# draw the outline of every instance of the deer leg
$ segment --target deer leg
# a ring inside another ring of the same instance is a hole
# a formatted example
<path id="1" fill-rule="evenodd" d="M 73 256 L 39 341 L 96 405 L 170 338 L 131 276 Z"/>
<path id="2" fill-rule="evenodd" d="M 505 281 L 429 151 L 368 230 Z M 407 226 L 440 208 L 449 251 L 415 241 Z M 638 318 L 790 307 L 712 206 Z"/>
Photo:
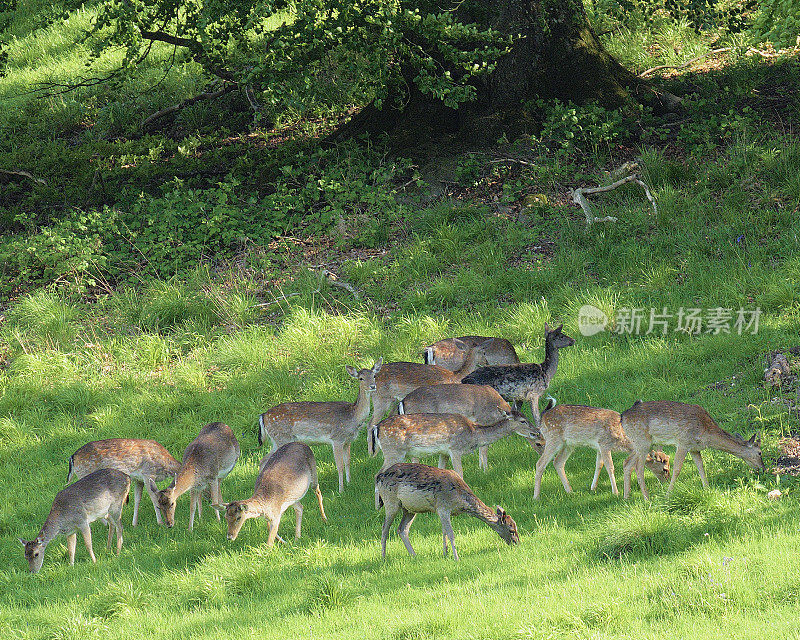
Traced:
<path id="1" fill-rule="evenodd" d="M 67 547 L 69 563 L 70 565 L 74 565 L 74 561 L 75 557 L 77 540 L 77 534 L 74 532 L 67 537 Z"/>
<path id="2" fill-rule="evenodd" d="M 389 505 L 388 503 L 384 503 L 385 509 L 385 517 L 382 529 L 382 538 L 381 542 L 382 552 L 382 559 L 385 559 L 386 555 L 386 546 L 390 529 L 399 509 L 399 505 L 395 504 Z"/>
<path id="3" fill-rule="evenodd" d="M 530 402 L 531 406 L 531 410 L 535 425 L 537 429 L 541 430 L 541 418 L 539 404 L 540 394 L 535 394 L 531 393 L 527 395 L 527 398 Z"/>
<path id="4" fill-rule="evenodd" d="M 610 450 L 605 450 L 597 455 L 602 455 L 601 466 L 605 464 L 611 485 L 613 495 L 617 495 L 619 494 L 616 482 L 614 465 Z"/>
<path id="5" fill-rule="evenodd" d="M 562 484 L 566 493 L 571 493 L 572 490 L 565 472 L 565 466 L 566 462 L 573 452 L 574 452 L 575 446 L 565 445 L 555 458 L 553 462 L 553 465 L 558 475 L 562 482 Z"/>
<path id="6" fill-rule="evenodd" d="M 92 542 L 91 530 L 89 525 L 87 522 L 81 529 L 82 536 L 90 556 L 92 562 L 96 564 L 96 559 L 93 551 Z"/>
<path id="7" fill-rule="evenodd" d="M 624 486 L 623 495 L 623 499 L 627 500 L 629 498 L 631 489 L 631 475 L 635 462 L 635 452 L 632 452 L 626 459 L 623 464 L 623 482 Z"/>
<path id="8" fill-rule="evenodd" d="M 649 492 L 646 485 L 644 474 L 644 462 L 648 451 L 651 446 L 649 442 L 643 450 L 637 452 L 635 460 L 635 468 L 637 476 L 637 481 L 643 496 L 645 500 L 649 500 Z"/>
<path id="9" fill-rule="evenodd" d="M 538 499 L 540 494 L 542 477 L 546 467 L 553 459 L 559 451 L 561 447 L 560 443 L 557 445 L 552 439 L 550 442 L 546 442 L 544 450 L 538 461 L 536 463 L 534 494 L 534 499 Z"/>
<path id="10" fill-rule="evenodd" d="M 315 493 L 318 500 L 319 507 L 322 518 L 324 522 L 327 522 L 327 518 L 325 514 L 323 503 L 322 494 L 318 484 L 315 488 Z"/>
<path id="11" fill-rule="evenodd" d="M 488 445 L 478 447 L 478 452 L 479 466 L 484 472 L 488 471 Z"/>
<path id="12" fill-rule="evenodd" d="M 453 558 L 457 561 L 459 559 L 454 542 L 454 534 L 450 520 L 450 513 L 447 511 L 439 511 L 439 516 L 442 524 L 444 544 L 444 555 L 447 556 L 447 540 L 449 539 L 453 554 Z"/>
<path id="13" fill-rule="evenodd" d="M 699 475 L 701 479 L 702 485 L 704 488 L 708 488 L 709 486 L 704 469 L 704 466 L 700 450 L 691 451 L 691 455 L 694 462 L 698 470 Z"/>
<path id="14" fill-rule="evenodd" d="M 143 490 L 144 485 L 143 481 L 135 480 L 133 481 L 134 495 L 134 509 L 132 522 L 132 526 L 136 527 L 138 523 L 138 512 Z"/>
<path id="15" fill-rule="evenodd" d="M 122 508 L 120 504 L 120 508 L 118 512 L 114 513 L 109 512 L 108 518 L 109 520 L 109 547 L 110 549 L 111 535 L 111 525 L 113 522 L 114 529 L 116 533 L 117 542 L 116 547 L 116 556 L 120 555 L 123 542 Z"/>
<path id="16" fill-rule="evenodd" d="M 685 446 L 679 445 L 676 448 L 674 464 L 671 480 L 667 490 L 669 494 L 672 490 L 675 482 L 685 460 L 688 450 Z"/>
<path id="17" fill-rule="evenodd" d="M 282 513 L 280 514 L 274 519 L 270 520 L 270 524 L 267 543 L 267 547 L 273 547 L 276 537 L 279 538 L 278 534 L 278 530 Z"/>
<path id="18" fill-rule="evenodd" d="M 218 478 L 210 484 L 210 488 L 211 498 L 212 503 L 221 505 L 222 503 L 220 484 L 219 478 Z M 214 508 L 214 512 L 218 521 L 221 521 L 221 513 Z"/>
<path id="19" fill-rule="evenodd" d="M 111 549 L 112 534 L 115 529 L 115 525 L 112 524 L 112 519 L 110 514 L 107 514 L 106 521 L 108 526 L 107 543 L 107 549 Z"/>
<path id="20" fill-rule="evenodd" d="M 596 490 L 599 480 L 599 476 L 604 464 L 602 458 L 601 452 L 598 449 L 596 457 L 596 463 L 594 476 L 590 488 L 592 491 Z"/>
<path id="21" fill-rule="evenodd" d="M 301 535 L 301 527 L 303 512 L 303 508 L 299 501 L 292 505 L 294 509 L 296 515 L 295 532 L 295 538 L 299 539 Z"/>
<path id="22" fill-rule="evenodd" d="M 373 442 L 370 434 L 375 425 L 379 423 L 391 405 L 391 400 L 386 400 L 377 394 L 372 395 L 373 410 L 369 425 L 369 431 L 367 440 L 368 448 L 368 453 L 370 456 L 374 456 L 376 452 L 374 449 Z"/>
<path id="23" fill-rule="evenodd" d="M 438 468 L 443 469 L 447 468 L 446 467 L 446 458 L 444 454 L 439 454 Z"/>
<path id="24" fill-rule="evenodd" d="M 162 523 L 161 511 L 158 505 L 157 497 L 157 493 L 150 489 L 149 482 L 145 483 L 145 488 L 153 504 L 155 511 L 157 523 L 159 525 L 163 524 Z"/>
<path id="25" fill-rule="evenodd" d="M 198 492 L 194 489 L 190 489 L 190 510 L 189 531 L 192 531 L 194 522 L 195 512 L 199 499 Z"/>
<path id="26" fill-rule="evenodd" d="M 339 492 L 342 493 L 344 488 L 344 453 L 343 444 L 340 442 L 334 442 L 332 445 L 335 462 L 338 474 L 339 486 Z"/>
<path id="27" fill-rule="evenodd" d="M 408 534 L 416 514 L 410 512 L 403 508 L 403 513 L 400 524 L 398 528 L 398 533 L 411 556 L 415 557 L 416 554 L 411 544 Z"/>
<path id="28" fill-rule="evenodd" d="M 462 458 L 461 453 L 451 451 L 450 456 L 453 469 L 456 474 L 463 479 L 463 475 Z"/>
<path id="29" fill-rule="evenodd" d="M 351 444 L 353 443 L 348 442 L 343 445 L 345 475 L 346 483 L 350 483 L 350 471 L 351 449 Z"/>
<path id="30" fill-rule="evenodd" d="M 419 457 L 412 457 L 411 459 L 412 463 L 416 464 L 419 463 Z"/>

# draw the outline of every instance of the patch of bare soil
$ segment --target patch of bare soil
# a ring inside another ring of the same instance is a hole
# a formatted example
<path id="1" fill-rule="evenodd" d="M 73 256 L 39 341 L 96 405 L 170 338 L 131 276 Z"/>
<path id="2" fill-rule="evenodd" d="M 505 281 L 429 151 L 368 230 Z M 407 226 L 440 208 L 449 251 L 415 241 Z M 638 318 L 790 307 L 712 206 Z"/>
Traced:
<path id="1" fill-rule="evenodd" d="M 778 442 L 781 449 L 781 455 L 776 459 L 774 471 L 779 474 L 784 475 L 800 475 L 800 434 L 793 434 L 787 437 L 783 438 Z"/>

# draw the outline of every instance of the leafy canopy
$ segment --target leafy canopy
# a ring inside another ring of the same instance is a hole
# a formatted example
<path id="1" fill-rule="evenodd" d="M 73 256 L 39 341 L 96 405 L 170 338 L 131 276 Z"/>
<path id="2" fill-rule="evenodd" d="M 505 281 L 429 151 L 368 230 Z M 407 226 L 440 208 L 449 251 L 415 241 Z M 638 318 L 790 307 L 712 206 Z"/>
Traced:
<path id="1" fill-rule="evenodd" d="M 102 6 L 93 28 L 97 56 L 109 47 L 122 46 L 126 52 L 123 68 L 132 69 L 149 54 L 155 41 L 175 46 L 176 54 L 193 58 L 212 76 L 264 90 L 263 98 L 274 103 L 314 93 L 317 79 L 333 67 L 358 65 L 358 74 L 349 74 L 359 93 L 383 101 L 390 85 L 401 86 L 413 82 L 422 92 L 441 99 L 451 107 L 475 97 L 470 80 L 493 69 L 495 60 L 510 46 L 510 39 L 491 29 L 458 20 L 457 7 L 442 9 L 424 1 L 354 0 L 107 0 Z"/>

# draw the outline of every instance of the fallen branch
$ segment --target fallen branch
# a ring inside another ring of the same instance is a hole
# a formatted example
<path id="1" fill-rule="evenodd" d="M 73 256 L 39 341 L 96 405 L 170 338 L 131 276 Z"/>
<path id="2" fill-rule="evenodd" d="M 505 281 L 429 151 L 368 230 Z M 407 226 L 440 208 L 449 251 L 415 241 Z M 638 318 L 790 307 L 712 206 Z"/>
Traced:
<path id="1" fill-rule="evenodd" d="M 630 182 L 634 182 L 640 185 L 644 190 L 646 196 L 653 208 L 653 212 L 657 214 L 657 208 L 655 200 L 650 191 L 648 186 L 634 173 L 611 184 L 603 187 L 584 187 L 573 190 L 571 194 L 573 202 L 581 206 L 586 216 L 587 226 L 600 222 L 617 222 L 617 218 L 610 216 L 599 218 L 595 217 L 585 196 L 588 195 L 610 191 Z"/>
<path id="2" fill-rule="evenodd" d="M 361 299 L 361 293 L 352 285 L 342 280 L 335 274 L 329 270 L 324 268 L 319 269 L 319 273 L 325 277 L 332 286 L 344 289 L 353 295 L 356 300 Z"/>
<path id="3" fill-rule="evenodd" d="M 0 169 L 0 173 L 7 175 L 24 177 L 29 179 L 36 183 L 43 185 L 48 183 L 44 180 L 36 177 L 29 172 L 24 170 L 19 169 L 9 170 L 4 169 Z"/>
<path id="4" fill-rule="evenodd" d="M 238 86 L 234 83 L 225 83 L 223 87 L 216 91 L 209 91 L 185 100 L 180 103 L 160 110 L 146 118 L 139 127 L 143 128 L 155 121 L 175 112 L 183 109 L 202 100 L 210 99 L 214 99 L 223 95 L 231 91 Z"/>
<path id="5" fill-rule="evenodd" d="M 286 300 L 291 297 L 302 295 L 298 292 L 291 292 L 293 293 L 286 294 L 278 297 L 268 302 L 259 303 L 254 306 L 258 308 L 268 307 L 281 301 Z"/>
<path id="6" fill-rule="evenodd" d="M 656 71 L 667 69 L 681 69 L 692 64 L 693 63 L 716 54 L 728 52 L 732 50 L 731 46 L 723 48 L 716 49 L 691 59 L 679 65 L 659 65 L 646 70 L 638 75 L 638 77 L 642 78 Z"/>

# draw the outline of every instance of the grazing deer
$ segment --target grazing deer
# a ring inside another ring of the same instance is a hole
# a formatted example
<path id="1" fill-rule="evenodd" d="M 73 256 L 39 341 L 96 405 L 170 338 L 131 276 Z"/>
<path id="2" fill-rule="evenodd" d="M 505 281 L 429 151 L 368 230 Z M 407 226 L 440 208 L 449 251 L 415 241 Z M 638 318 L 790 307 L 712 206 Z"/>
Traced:
<path id="1" fill-rule="evenodd" d="M 228 527 L 227 540 L 235 540 L 245 520 L 256 517 L 262 517 L 270 521 L 267 545 L 272 546 L 276 538 L 280 521 L 283 513 L 289 506 L 293 506 L 296 516 L 295 537 L 300 539 L 303 508 L 300 501 L 306 494 L 309 488 L 313 486 L 318 501 L 322 519 L 327 522 L 317 476 L 316 462 L 312 451 L 308 445 L 298 442 L 291 442 L 280 447 L 263 462 L 255 484 L 254 492 L 251 498 L 213 506 L 217 511 L 224 511 Z"/>
<path id="2" fill-rule="evenodd" d="M 709 487 L 700 451 L 709 447 L 727 452 L 744 460 L 747 464 L 760 471 L 764 469 L 760 445 L 760 437 L 754 435 L 746 442 L 742 437 L 722 430 L 702 406 L 669 401 L 642 402 L 638 401 L 630 408 L 621 414 L 621 425 L 632 444 L 633 451 L 624 464 L 624 498 L 629 498 L 632 470 L 636 469 L 638 483 L 645 499 L 649 498 L 643 475 L 643 467 L 647 452 L 653 443 L 675 445 L 676 450 L 671 478 L 667 492 L 671 491 L 687 454 L 691 454 L 699 473 L 703 487 Z"/>
<path id="3" fill-rule="evenodd" d="M 493 425 L 481 426 L 459 414 L 419 413 L 394 416 L 390 416 L 376 426 L 376 434 L 384 457 L 383 470 L 409 456 L 415 457 L 439 453 L 439 468 L 445 468 L 445 454 L 450 457 L 454 471 L 463 478 L 461 458 L 481 446 L 485 446 L 515 432 L 524 437 L 530 438 L 535 436 L 526 418 L 520 412 L 515 412 Z"/>
<path id="4" fill-rule="evenodd" d="M 520 363 L 519 359 L 511 342 L 505 339 L 480 336 L 463 336 L 456 338 L 449 338 L 441 340 L 425 348 L 423 354 L 425 364 L 440 366 L 451 371 L 457 371 L 462 368 L 471 350 L 479 345 L 483 346 L 480 359 L 474 366 L 481 366 Z"/>
<path id="5" fill-rule="evenodd" d="M 203 427 L 198 435 L 185 449 L 181 465 L 172 483 L 165 489 L 160 492 L 152 478 L 148 480 L 150 490 L 157 493 L 157 501 L 167 526 L 171 528 L 175 522 L 175 511 L 177 499 L 186 492 L 190 491 L 190 506 L 189 531 L 193 530 L 195 510 L 201 515 L 201 502 L 204 489 L 209 488 L 212 504 L 222 504 L 220 481 L 228 475 L 234 466 L 240 454 L 239 444 L 231 428 L 222 422 L 214 422 Z M 217 518 L 221 519 L 218 511 Z"/>
<path id="6" fill-rule="evenodd" d="M 448 552 L 447 542 L 449 537 L 454 559 L 458 560 L 450 518 L 454 515 L 465 513 L 481 520 L 493 528 L 508 545 L 519 544 L 519 538 L 516 523 L 500 506 L 494 511 L 477 498 L 465 482 L 453 471 L 416 464 L 398 463 L 380 472 L 376 477 L 376 508 L 385 507 L 385 518 L 382 530 L 382 558 L 386 557 L 386 545 L 390 528 L 398 512 L 403 510 L 398 532 L 411 556 L 417 556 L 407 535 L 417 513 L 437 512 L 442 523 L 444 555 Z"/>
<path id="7" fill-rule="evenodd" d="M 56 496 L 48 516 L 37 537 L 33 540 L 27 541 L 20 538 L 31 573 L 36 573 L 41 569 L 45 549 L 54 538 L 62 534 L 67 536 L 67 546 L 70 565 L 74 565 L 74 561 L 77 541 L 77 531 L 81 532 L 92 562 L 97 562 L 93 551 L 90 524 L 101 518 L 106 520 L 109 526 L 107 547 L 111 549 L 112 529 L 116 530 L 117 543 L 116 552 L 119 556 L 123 542 L 123 529 L 121 517 L 122 508 L 128 497 L 130 486 L 130 478 L 124 472 L 114 469 L 100 469 L 89 474 L 61 490 Z"/>
<path id="8" fill-rule="evenodd" d="M 384 366 L 380 357 L 371 369 L 358 370 L 350 366 L 346 366 L 347 373 L 359 381 L 359 391 L 355 404 L 343 401 L 309 402 L 288 402 L 273 407 L 259 417 L 259 445 L 268 437 L 272 441 L 272 454 L 281 446 L 289 442 L 298 441 L 314 444 L 328 444 L 332 445 L 339 481 L 339 492 L 343 492 L 345 479 L 350 482 L 350 468 L 351 446 L 355 440 L 362 425 L 367 422 L 370 410 L 370 396 L 376 389 L 376 380 Z"/>
<path id="9" fill-rule="evenodd" d="M 575 345 L 574 340 L 562 332 L 563 325 L 551 330 L 545 323 L 545 358 L 542 364 L 532 363 L 488 366 L 478 369 L 461 380 L 465 384 L 491 385 L 509 402 L 519 402 L 530 401 L 532 413 L 537 427 L 540 423 L 539 399 L 545 392 L 556 372 L 558 361 L 558 349 Z"/>
<path id="10" fill-rule="evenodd" d="M 139 505 L 142 497 L 142 491 L 145 486 L 154 506 L 157 522 L 160 526 L 162 521 L 157 499 L 157 491 L 153 491 L 149 484 L 150 478 L 159 483 L 168 477 L 174 477 L 180 467 L 180 463 L 159 443 L 152 440 L 119 438 L 95 441 L 88 443 L 76 451 L 69 459 L 68 483 L 73 477 L 79 479 L 101 468 L 113 468 L 122 471 L 132 478 L 134 491 L 134 508 L 132 526 L 137 526 Z"/>
<path id="11" fill-rule="evenodd" d="M 447 384 L 436 384 L 417 389 L 405 397 L 400 403 L 398 408 L 399 414 L 424 413 L 452 413 L 462 415 L 481 426 L 486 426 L 495 424 L 512 415 L 512 408 L 493 387 L 482 385 Z M 488 445 L 479 447 L 479 465 L 485 471 L 488 467 Z"/>
<path id="12" fill-rule="evenodd" d="M 543 473 L 548 464 L 552 461 L 566 492 L 571 494 L 572 490 L 565 474 L 565 463 L 577 446 L 593 447 L 597 452 L 595 471 L 590 490 L 596 490 L 601 469 L 605 465 L 614 495 L 618 495 L 613 462 L 611 455 L 612 451 L 633 451 L 632 445 L 622 428 L 619 413 L 608 409 L 575 405 L 548 406 L 542 415 L 540 431 L 544 441 L 544 449 L 536 465 L 534 499 L 539 498 Z M 669 457 L 661 451 L 647 454 L 645 465 L 663 482 L 669 478 Z"/>

